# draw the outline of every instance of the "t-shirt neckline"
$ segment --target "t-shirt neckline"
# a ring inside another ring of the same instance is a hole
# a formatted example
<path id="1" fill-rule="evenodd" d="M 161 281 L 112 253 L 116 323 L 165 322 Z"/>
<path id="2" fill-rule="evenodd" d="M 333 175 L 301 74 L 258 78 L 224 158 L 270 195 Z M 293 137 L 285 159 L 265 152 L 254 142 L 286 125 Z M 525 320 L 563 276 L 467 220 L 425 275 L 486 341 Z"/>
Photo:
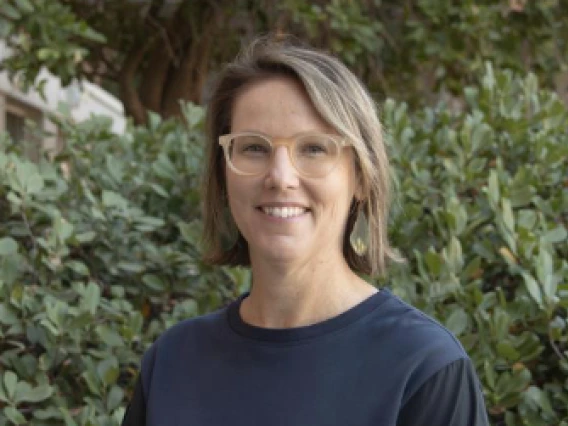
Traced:
<path id="1" fill-rule="evenodd" d="M 248 292 L 242 295 L 228 306 L 227 313 L 227 319 L 232 330 L 241 336 L 260 341 L 280 343 L 298 342 L 298 341 L 316 338 L 336 331 L 346 327 L 355 322 L 368 315 L 384 302 L 390 295 L 388 289 L 382 288 L 381 290 L 344 312 L 336 316 L 320 322 L 311 325 L 291 328 L 272 329 L 255 326 L 248 323 L 244 322 L 240 314 L 240 306 L 244 298 L 248 297 Z"/>

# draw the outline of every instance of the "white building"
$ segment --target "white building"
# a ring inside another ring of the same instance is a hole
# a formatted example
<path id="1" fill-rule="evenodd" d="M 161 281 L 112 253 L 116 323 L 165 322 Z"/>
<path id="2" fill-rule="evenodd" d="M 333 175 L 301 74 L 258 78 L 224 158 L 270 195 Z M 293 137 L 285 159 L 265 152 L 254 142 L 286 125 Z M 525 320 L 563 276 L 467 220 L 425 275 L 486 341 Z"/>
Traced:
<path id="1" fill-rule="evenodd" d="M 35 157 L 41 148 L 48 149 L 56 149 L 61 142 L 56 127 L 48 118 L 49 114 L 59 112 L 61 104 L 66 104 L 71 116 L 75 120 L 80 121 L 88 118 L 92 115 L 103 115 L 112 118 L 114 131 L 118 133 L 122 132 L 126 126 L 122 103 L 112 95 L 100 87 L 88 82 L 84 82 L 63 88 L 59 79 L 46 71 L 42 71 L 37 80 L 45 80 L 43 99 L 37 91 L 31 90 L 24 92 L 9 80 L 6 72 L 0 72 L 0 131 L 7 131 L 14 140 L 26 143 L 26 150 L 31 157 Z M 32 120 L 43 130 L 53 135 L 36 140 L 27 133 L 25 123 L 26 119 Z M 0 40 L 0 61 L 7 56 L 7 50 L 5 44 Z"/>

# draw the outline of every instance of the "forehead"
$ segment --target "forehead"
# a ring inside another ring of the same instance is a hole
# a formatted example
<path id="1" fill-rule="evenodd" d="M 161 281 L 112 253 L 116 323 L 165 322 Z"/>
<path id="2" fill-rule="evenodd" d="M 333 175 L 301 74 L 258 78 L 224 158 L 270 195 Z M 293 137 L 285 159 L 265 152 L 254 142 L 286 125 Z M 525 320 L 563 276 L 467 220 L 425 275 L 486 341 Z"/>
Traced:
<path id="1" fill-rule="evenodd" d="M 250 84 L 244 87 L 236 97 L 233 106 L 231 120 L 231 132 L 256 131 L 276 137 L 289 137 L 295 134 L 306 132 L 321 132 L 334 133 L 333 128 L 326 123 L 317 111 L 301 83 L 291 77 L 273 76 Z"/>

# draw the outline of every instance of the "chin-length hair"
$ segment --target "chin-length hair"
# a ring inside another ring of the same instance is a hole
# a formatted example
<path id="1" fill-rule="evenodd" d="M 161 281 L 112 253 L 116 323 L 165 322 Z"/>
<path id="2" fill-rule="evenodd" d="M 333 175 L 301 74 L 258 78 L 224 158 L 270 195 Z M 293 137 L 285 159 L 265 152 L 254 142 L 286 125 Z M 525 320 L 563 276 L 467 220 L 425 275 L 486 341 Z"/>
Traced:
<path id="1" fill-rule="evenodd" d="M 247 242 L 238 231 L 229 211 L 223 151 L 218 142 L 219 136 L 231 132 L 232 109 L 236 98 L 244 89 L 257 82 L 278 76 L 293 78 L 302 85 L 318 113 L 337 133 L 349 139 L 354 149 L 356 174 L 361 190 L 361 195 L 353 200 L 345 226 L 343 249 L 343 254 L 350 268 L 357 273 L 376 275 L 384 273 L 388 260 L 400 260 L 389 244 L 387 236 L 387 226 L 390 198 L 390 177 L 389 164 L 383 139 L 383 132 L 375 103 L 361 82 L 344 64 L 334 57 L 321 51 L 301 45 L 294 39 L 275 40 L 268 37 L 262 37 L 253 41 L 230 63 L 222 70 L 212 91 L 208 105 L 206 123 L 206 165 L 203 183 L 204 223 L 204 261 L 214 265 L 251 266 Z M 351 247 L 349 238 L 360 208 L 367 215 L 369 238 L 367 252 L 360 256 Z"/>

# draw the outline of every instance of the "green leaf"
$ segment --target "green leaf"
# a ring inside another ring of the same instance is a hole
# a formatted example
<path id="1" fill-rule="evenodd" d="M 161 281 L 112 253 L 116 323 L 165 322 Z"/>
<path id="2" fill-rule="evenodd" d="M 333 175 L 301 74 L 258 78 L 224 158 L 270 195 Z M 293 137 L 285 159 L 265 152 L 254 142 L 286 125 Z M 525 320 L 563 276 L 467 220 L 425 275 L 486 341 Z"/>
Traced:
<path id="1" fill-rule="evenodd" d="M 105 207 L 115 207 L 121 209 L 126 209 L 128 205 L 128 201 L 119 194 L 113 191 L 105 190 L 102 195 L 102 202 Z"/>
<path id="2" fill-rule="evenodd" d="M 168 156 L 164 154 L 160 154 L 157 160 L 152 164 L 152 168 L 158 176 L 170 180 L 175 180 L 177 177 L 177 172 L 174 165 L 168 157 Z"/>
<path id="3" fill-rule="evenodd" d="M 145 274 L 142 278 L 143 283 L 150 288 L 157 291 L 164 291 L 166 288 L 165 284 L 159 276 L 152 274 Z"/>
<path id="4" fill-rule="evenodd" d="M 39 173 L 37 166 L 35 164 L 28 162 L 21 162 L 16 164 L 16 175 L 19 186 L 13 189 L 20 191 L 24 193 L 34 194 L 40 191 L 43 187 L 43 179 Z"/>
<path id="5" fill-rule="evenodd" d="M 119 387 L 115 385 L 111 387 L 111 389 L 107 396 L 106 407 L 109 412 L 115 409 L 121 404 L 124 397 L 124 391 Z"/>
<path id="6" fill-rule="evenodd" d="M 90 273 L 88 268 L 83 262 L 72 260 L 74 261 L 69 261 L 64 265 L 70 269 L 82 276 L 89 276 Z"/>
<path id="7" fill-rule="evenodd" d="M 124 342 L 121 336 L 115 331 L 107 326 L 101 325 L 96 327 L 96 331 L 101 340 L 108 346 L 113 347 L 123 346 Z"/>
<path id="8" fill-rule="evenodd" d="M 59 240 L 64 243 L 67 239 L 73 235 L 74 227 L 71 223 L 69 223 L 66 219 L 61 217 L 57 217 L 54 221 L 54 230 Z"/>
<path id="9" fill-rule="evenodd" d="M 150 184 L 150 186 L 154 191 L 157 194 L 164 198 L 169 198 L 170 194 L 160 185 L 155 183 Z"/>
<path id="10" fill-rule="evenodd" d="M 12 325 L 16 324 L 20 321 L 14 312 L 10 307 L 10 306 L 4 303 L 0 303 L 0 323 L 3 324 L 8 325 Z"/>
<path id="11" fill-rule="evenodd" d="M 61 414 L 58 408 L 53 406 L 52 406 L 45 409 L 34 409 L 33 416 L 34 414 L 34 418 L 41 420 L 50 420 L 54 421 L 62 419 L 61 418 Z"/>
<path id="12" fill-rule="evenodd" d="M 487 61 L 485 64 L 485 73 L 482 81 L 483 87 L 489 91 L 493 91 L 494 88 L 496 83 L 495 76 L 493 69 L 493 67 L 491 63 Z"/>
<path id="13" fill-rule="evenodd" d="M 124 163 L 114 156 L 110 155 L 107 155 L 106 160 L 106 165 L 109 173 L 112 177 L 117 183 L 122 183 L 124 175 Z"/>
<path id="14" fill-rule="evenodd" d="M 7 395 L 10 400 L 13 400 L 15 393 L 18 380 L 18 379 L 15 373 L 9 370 L 8 370 L 4 373 L 3 380 L 4 386 Z"/>
<path id="15" fill-rule="evenodd" d="M 500 196 L 498 177 L 496 170 L 491 170 L 489 175 L 488 182 L 488 191 L 489 199 L 493 206 L 497 206 L 499 202 Z"/>
<path id="16" fill-rule="evenodd" d="M 467 329 L 468 325 L 468 315 L 462 308 L 458 308 L 452 311 L 452 312 L 446 321 L 445 325 L 451 332 L 457 336 L 459 336 Z"/>
<path id="17" fill-rule="evenodd" d="M 99 285 L 91 281 L 87 286 L 85 292 L 83 296 L 84 297 L 82 305 L 85 309 L 93 315 L 95 315 L 99 305 L 101 297 L 101 293 Z"/>
<path id="18" fill-rule="evenodd" d="M 508 383 L 510 392 L 521 392 L 527 388 L 531 381 L 531 372 L 526 368 L 524 368 L 519 371 L 514 372 Z"/>
<path id="19" fill-rule="evenodd" d="M 79 234 L 76 234 L 75 237 L 79 243 L 83 244 L 86 243 L 91 242 L 96 238 L 97 234 L 93 231 L 90 231 Z"/>
<path id="20" fill-rule="evenodd" d="M 28 0 L 15 0 L 17 8 L 26 13 L 30 13 L 34 12 L 34 7 L 32 3 Z"/>
<path id="21" fill-rule="evenodd" d="M 486 359 L 484 361 L 484 368 L 485 378 L 490 389 L 495 389 L 496 383 L 496 377 L 493 365 Z"/>
<path id="22" fill-rule="evenodd" d="M 51 298 L 45 304 L 45 309 L 47 314 L 47 318 L 56 326 L 59 328 L 62 328 L 65 316 L 69 307 L 64 301 Z"/>
<path id="23" fill-rule="evenodd" d="M 548 414 L 554 414 L 550 401 L 547 395 L 544 391 L 539 388 L 535 386 L 531 386 L 524 392 L 524 397 L 526 401 L 540 408 L 544 412 Z"/>
<path id="24" fill-rule="evenodd" d="M 7 200 L 11 202 L 12 204 L 16 206 L 20 206 L 22 204 L 22 200 L 17 194 L 12 191 L 10 191 L 7 196 Z"/>
<path id="25" fill-rule="evenodd" d="M 538 279 L 541 283 L 543 282 L 554 274 L 553 264 L 553 260 L 551 255 L 548 250 L 541 246 L 538 257 L 536 259 L 536 274 Z"/>
<path id="26" fill-rule="evenodd" d="M 533 195 L 533 190 L 529 187 L 522 187 L 524 188 L 512 189 L 510 192 L 509 197 L 511 201 L 511 205 L 514 207 L 518 207 L 527 206 L 531 202 Z"/>
<path id="27" fill-rule="evenodd" d="M 448 260 L 449 264 L 454 272 L 459 272 L 463 267 L 463 260 L 461 243 L 456 237 L 452 236 L 448 249 Z"/>
<path id="28" fill-rule="evenodd" d="M 66 407 L 58 407 L 62 417 L 65 422 L 65 426 L 78 426 L 78 424 L 73 418 L 73 417 L 70 412 Z M 96 394 L 96 391 L 92 393 Z"/>
<path id="29" fill-rule="evenodd" d="M 163 219 L 149 216 L 141 216 L 135 218 L 135 222 L 148 226 L 142 226 L 139 228 L 143 228 L 152 231 L 156 229 L 165 225 L 166 223 Z"/>
<path id="30" fill-rule="evenodd" d="M 115 383 L 118 378 L 119 374 L 118 362 L 115 357 L 110 357 L 98 363 L 97 368 L 97 374 L 101 381 L 106 385 L 111 385 Z"/>
<path id="31" fill-rule="evenodd" d="M 18 249 L 18 245 L 16 241 L 13 239 L 9 237 L 5 237 L 1 239 L 0 240 L 0 256 L 8 256 L 17 253 Z"/>
<path id="32" fill-rule="evenodd" d="M 442 268 L 442 260 L 439 254 L 434 251 L 431 247 L 424 255 L 424 259 L 430 273 L 435 277 L 439 276 L 441 272 Z"/>
<path id="33" fill-rule="evenodd" d="M 53 392 L 53 388 L 46 384 L 40 385 L 36 387 L 30 387 L 30 385 L 24 382 L 20 382 L 17 389 L 16 394 L 14 399 L 16 403 L 24 402 L 28 402 L 35 403 L 43 401 L 47 399 L 51 396 Z"/>
<path id="34" fill-rule="evenodd" d="M 468 220 L 467 212 L 465 208 L 456 198 L 452 198 L 448 206 L 448 211 L 451 216 L 451 224 L 454 230 L 456 235 L 461 235 L 465 229 L 467 224 L 467 218 Z"/>
<path id="35" fill-rule="evenodd" d="M 479 256 L 476 256 L 470 261 L 464 269 L 463 272 L 463 276 L 467 278 L 468 279 L 472 279 L 479 276 L 479 275 L 482 271 L 481 270 L 481 260 Z"/>
<path id="36" fill-rule="evenodd" d="M 150 110 L 148 110 L 148 122 L 149 128 L 153 131 L 157 130 L 161 124 L 162 120 L 160 115 Z"/>
<path id="37" fill-rule="evenodd" d="M 9 407 L 5 407 L 3 411 L 6 417 L 13 423 L 17 425 L 25 424 L 26 423 L 26 419 L 25 418 L 22 414 L 17 408 L 10 406 Z"/>
<path id="38" fill-rule="evenodd" d="M 513 362 L 518 360 L 520 355 L 519 353 L 513 346 L 510 342 L 506 341 L 501 341 L 497 343 L 497 353 L 508 360 Z"/>
<path id="39" fill-rule="evenodd" d="M 18 20 L 20 19 L 22 15 L 21 14 L 17 9 L 10 5 L 5 2 L 2 2 L 4 3 L 0 5 L 0 13 L 6 16 L 10 19 L 14 20 Z"/>
<path id="40" fill-rule="evenodd" d="M 538 305 L 542 307 L 543 303 L 541 290 L 536 280 L 527 272 L 523 272 L 522 275 L 524 279 L 526 289 L 531 297 Z"/>
<path id="41" fill-rule="evenodd" d="M 508 231 L 512 233 L 515 231 L 515 221 L 513 212 L 510 201 L 506 198 L 502 198 L 502 218 L 505 225 Z"/>
<path id="42" fill-rule="evenodd" d="M 28 179 L 26 183 L 26 189 L 28 194 L 35 194 L 40 192 L 44 187 L 44 181 L 41 175 L 37 174 L 32 174 Z"/>
<path id="43" fill-rule="evenodd" d="M 127 272 L 135 273 L 139 273 L 144 271 L 146 268 L 144 264 L 140 263 L 121 261 L 122 262 L 118 262 L 117 267 Z"/>
<path id="44" fill-rule="evenodd" d="M 84 30 L 81 34 L 81 36 L 89 40 L 99 43 L 105 43 L 107 42 L 107 38 L 102 34 L 96 31 L 89 27 Z"/>
<path id="45" fill-rule="evenodd" d="M 90 392 L 95 395 L 101 395 L 102 389 L 101 382 L 98 378 L 97 374 L 93 370 L 89 370 L 82 372 L 81 376 L 86 382 Z"/>
<path id="46" fill-rule="evenodd" d="M 185 119 L 187 123 L 189 128 L 195 128 L 198 124 L 202 122 L 205 116 L 205 110 L 203 107 L 190 102 L 182 103 L 182 112 Z"/>
<path id="47" fill-rule="evenodd" d="M 553 229 L 548 231 L 543 237 L 544 240 L 549 243 L 554 244 L 559 243 L 565 241 L 568 237 L 568 232 L 564 226 L 560 225 Z"/>
<path id="48" fill-rule="evenodd" d="M 198 243 L 200 239 L 202 232 L 202 222 L 195 220 L 190 223 L 182 222 L 181 221 L 177 223 L 178 228 L 180 231 L 182 238 L 187 242 L 194 245 Z"/>

